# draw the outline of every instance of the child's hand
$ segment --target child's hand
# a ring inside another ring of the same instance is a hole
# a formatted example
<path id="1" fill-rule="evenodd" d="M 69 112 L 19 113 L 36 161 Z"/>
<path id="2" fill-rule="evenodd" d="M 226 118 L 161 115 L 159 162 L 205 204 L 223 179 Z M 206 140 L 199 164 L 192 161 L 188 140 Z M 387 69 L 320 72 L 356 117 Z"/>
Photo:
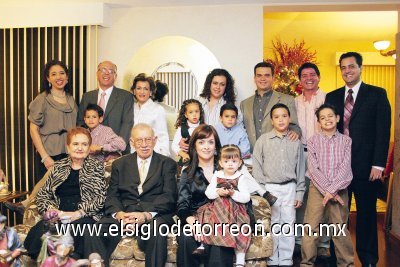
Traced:
<path id="1" fill-rule="evenodd" d="M 102 150 L 102 146 L 96 145 L 97 144 L 92 144 L 90 147 L 90 154 L 97 154 L 101 152 Z"/>
<path id="2" fill-rule="evenodd" d="M 338 201 L 343 207 L 345 204 L 342 198 L 338 195 L 337 194 L 334 198 L 334 199 L 337 203 Z"/>
<path id="3" fill-rule="evenodd" d="M 300 208 L 302 206 L 303 202 L 301 201 L 295 200 L 294 205 L 295 209 Z"/>
<path id="4" fill-rule="evenodd" d="M 228 194 L 230 194 L 228 189 L 222 188 L 218 188 L 216 191 L 219 196 L 222 197 L 226 197 L 230 195 Z"/>
<path id="5" fill-rule="evenodd" d="M 325 196 L 323 200 L 323 203 L 322 203 L 324 207 L 325 207 L 330 200 L 334 199 L 333 195 L 331 193 L 327 192 L 326 191 Z"/>
<path id="6" fill-rule="evenodd" d="M 289 140 L 292 141 L 297 141 L 299 139 L 299 135 L 295 132 L 291 130 L 289 130 L 287 135 Z"/>
<path id="7" fill-rule="evenodd" d="M 233 189 L 229 189 L 228 192 L 229 192 L 229 196 L 232 196 L 235 192 L 235 190 Z"/>

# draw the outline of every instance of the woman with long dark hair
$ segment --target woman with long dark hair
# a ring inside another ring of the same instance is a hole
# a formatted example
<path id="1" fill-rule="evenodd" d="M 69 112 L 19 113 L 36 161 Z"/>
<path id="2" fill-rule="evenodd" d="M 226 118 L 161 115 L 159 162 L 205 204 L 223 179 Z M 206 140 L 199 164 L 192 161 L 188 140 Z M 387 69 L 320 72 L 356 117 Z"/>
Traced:
<path id="1" fill-rule="evenodd" d="M 195 231 L 194 226 L 196 221 L 195 216 L 198 209 L 209 201 L 205 194 L 205 190 L 210 182 L 214 172 L 217 168 L 218 153 L 219 153 L 221 146 L 217 133 L 213 126 L 202 124 L 194 130 L 190 139 L 189 150 L 190 161 L 188 167 L 182 171 L 179 184 L 177 211 L 178 217 L 180 218 L 182 225 L 191 225 L 192 230 Z M 194 235 L 190 237 L 182 233 L 178 238 L 177 265 L 187 267 L 185 266 L 195 267 L 199 266 L 203 260 L 206 266 L 221 267 L 229 267 L 233 266 L 233 260 L 234 250 L 231 248 L 216 246 L 207 246 L 204 257 L 198 257 L 192 254 L 203 240 L 201 236 Z"/>
<path id="2" fill-rule="evenodd" d="M 30 103 L 29 107 L 30 135 L 36 151 L 35 156 L 35 184 L 41 179 L 48 169 L 52 167 L 55 161 L 59 160 L 67 156 L 65 147 L 67 131 L 76 126 L 77 110 L 77 106 L 73 97 L 69 81 L 70 78 L 68 68 L 62 61 L 52 60 L 46 64 L 42 75 L 41 88 L 40 94 Z"/>

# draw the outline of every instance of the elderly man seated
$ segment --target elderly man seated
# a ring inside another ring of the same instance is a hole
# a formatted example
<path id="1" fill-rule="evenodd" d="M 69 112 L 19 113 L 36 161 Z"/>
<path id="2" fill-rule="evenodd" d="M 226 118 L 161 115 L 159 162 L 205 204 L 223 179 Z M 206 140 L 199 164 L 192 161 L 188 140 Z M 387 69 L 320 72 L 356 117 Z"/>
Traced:
<path id="1" fill-rule="evenodd" d="M 176 207 L 177 193 L 176 170 L 176 163 L 171 159 L 155 152 L 154 149 L 157 139 L 151 127 L 146 124 L 139 123 L 132 128 L 130 141 L 136 152 L 122 157 L 114 161 L 112 167 L 111 179 L 105 203 L 105 210 L 106 216 L 97 223 L 101 226 L 101 232 L 97 237 L 85 232 L 85 257 L 94 252 L 99 253 L 104 260 L 105 265 L 109 266 L 110 257 L 122 237 L 121 230 L 126 234 L 134 234 L 138 239 L 139 246 L 145 253 L 146 266 L 164 266 L 167 258 L 167 237 L 158 234 L 154 235 L 153 228 L 158 228 L 162 224 L 172 225 L 174 222 L 172 218 Z M 142 225 L 148 223 L 149 231 L 145 234 L 140 231 Z M 117 235 L 111 235 L 111 228 L 118 229 Z"/>

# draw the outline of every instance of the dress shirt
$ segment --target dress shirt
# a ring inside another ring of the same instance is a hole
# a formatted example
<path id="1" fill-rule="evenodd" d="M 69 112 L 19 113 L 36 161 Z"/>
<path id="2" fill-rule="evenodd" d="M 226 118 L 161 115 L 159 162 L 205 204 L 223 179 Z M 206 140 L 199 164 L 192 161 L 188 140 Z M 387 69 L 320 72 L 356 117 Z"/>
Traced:
<path id="1" fill-rule="evenodd" d="M 345 85 L 345 92 L 344 101 L 345 103 L 348 93 L 348 91 L 351 89 L 353 90 L 352 97 L 353 95 L 354 102 L 355 104 L 357 96 L 360 89 L 360 88 L 362 81 L 360 80 L 359 82 L 352 87 L 351 88 Z"/>
<path id="2" fill-rule="evenodd" d="M 103 151 L 106 152 L 121 152 L 125 150 L 126 146 L 126 144 L 122 137 L 121 137 L 114 133 L 114 132 L 110 127 L 99 124 L 96 128 L 90 131 L 90 132 L 92 139 L 92 144 L 98 145 L 103 147 Z M 99 153 L 101 154 L 90 155 L 94 158 L 100 161 L 100 162 L 104 162 L 105 156 L 103 153 Z"/>
<path id="3" fill-rule="evenodd" d="M 176 157 L 181 149 L 180 148 L 179 143 L 182 138 L 181 133 L 181 127 L 178 127 L 178 128 L 175 133 L 175 134 L 171 147 L 172 151 L 176 154 Z M 188 121 L 187 122 L 187 123 L 189 127 L 188 132 L 189 132 L 189 136 L 191 136 L 193 132 L 200 124 L 200 122 L 195 124 L 193 124 Z"/>
<path id="4" fill-rule="evenodd" d="M 211 125 L 215 127 L 216 125 L 220 124 L 220 112 L 221 108 L 226 102 L 224 98 L 222 96 L 212 109 L 210 109 L 209 102 L 210 101 L 206 98 L 201 97 L 197 98 L 202 105 L 204 112 L 205 124 L 207 124 Z M 242 124 L 243 120 L 243 116 L 240 109 L 238 107 L 238 115 L 237 122 L 238 124 Z"/>
<path id="5" fill-rule="evenodd" d="M 168 130 L 167 126 L 166 113 L 163 107 L 157 103 L 153 102 L 154 101 L 148 98 L 148 101 L 141 106 L 140 108 L 137 102 L 134 103 L 134 112 L 135 116 L 134 125 L 141 123 L 146 123 L 152 127 L 157 137 L 157 141 L 153 151 L 159 153 L 168 157 L 170 156 Z M 131 147 L 131 151 L 132 153 L 136 150 Z"/>
<path id="6" fill-rule="evenodd" d="M 137 157 L 137 163 L 138 169 L 140 169 L 142 162 L 142 160 L 146 160 L 145 167 L 143 175 L 147 178 L 147 176 L 150 164 L 152 159 L 152 154 L 151 156 L 145 159 L 143 159 L 138 156 Z M 157 214 L 157 212 L 149 212 L 153 219 Z M 143 184 L 145 180 L 142 181 L 141 179 L 139 180 L 141 181 L 138 187 L 142 187 Z M 116 218 L 116 214 L 118 213 L 113 213 L 112 216 L 115 220 Z"/>
<path id="7" fill-rule="evenodd" d="M 104 108 L 104 112 L 105 112 L 107 105 L 108 102 L 114 87 L 115 86 L 111 86 L 111 87 L 104 90 L 100 88 L 99 87 L 98 95 L 98 99 L 96 104 L 98 104 L 101 98 L 101 95 L 103 92 L 106 93 L 105 98 Z"/>
<path id="8" fill-rule="evenodd" d="M 306 101 L 304 94 L 302 94 L 295 98 L 295 103 L 297 114 L 298 119 L 298 123 L 302 131 L 302 135 L 301 138 L 303 145 L 306 145 L 309 138 L 315 134 L 321 131 L 320 125 L 317 120 L 315 112 L 325 101 L 326 94 L 319 89 L 312 95 L 311 101 Z"/>
<path id="9" fill-rule="evenodd" d="M 296 182 L 296 200 L 303 201 L 303 197 L 305 189 L 305 162 L 303 145 L 300 140 L 294 141 L 290 141 L 286 135 L 279 137 L 274 130 L 264 134 L 256 141 L 253 153 L 253 175 L 257 182 L 261 184 L 271 183 L 278 184 L 284 184 L 290 182 Z"/>
<path id="10" fill-rule="evenodd" d="M 341 134 L 337 131 L 331 138 L 322 133 L 316 134 L 308 140 L 308 176 L 319 191 L 323 194 L 328 192 L 335 196 L 340 190 L 346 189 L 349 185 L 353 177 L 351 166 L 351 146 L 352 142 L 351 138 L 345 135 Z"/>
<path id="11" fill-rule="evenodd" d="M 207 187 L 205 194 L 210 200 L 213 200 L 219 197 L 219 196 L 217 192 L 217 178 L 221 178 L 229 180 L 237 179 L 238 177 L 238 183 L 237 188 L 239 190 L 234 190 L 234 194 L 231 197 L 235 202 L 240 203 L 246 203 L 250 201 L 250 193 L 246 185 L 246 183 L 242 173 L 238 170 L 236 173 L 229 177 L 226 177 L 223 170 L 222 170 L 215 172 L 211 179 L 210 183 Z"/>
<path id="12" fill-rule="evenodd" d="M 264 120 L 264 116 L 266 111 L 266 107 L 267 107 L 272 95 L 272 89 L 267 92 L 266 92 L 261 96 L 256 89 L 255 94 L 255 96 L 253 106 L 253 116 L 256 133 L 256 139 L 258 139 L 262 134 L 262 125 Z"/>
<path id="13" fill-rule="evenodd" d="M 241 152 L 242 157 L 246 156 L 250 154 L 250 143 L 247 134 L 246 130 L 242 127 L 244 126 L 242 125 L 235 124 L 232 128 L 227 128 L 220 123 L 215 127 L 219 137 L 222 146 L 229 144 L 233 144 L 238 146 Z"/>

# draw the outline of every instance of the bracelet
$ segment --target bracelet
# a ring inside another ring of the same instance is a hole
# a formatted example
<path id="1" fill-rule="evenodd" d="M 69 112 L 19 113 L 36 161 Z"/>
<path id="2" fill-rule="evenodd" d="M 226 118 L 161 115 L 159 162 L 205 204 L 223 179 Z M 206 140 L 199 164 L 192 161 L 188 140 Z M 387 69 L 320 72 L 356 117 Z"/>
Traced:
<path id="1" fill-rule="evenodd" d="M 49 159 L 49 156 L 44 156 L 46 157 L 42 158 L 41 163 L 44 163 L 45 162 L 48 157 Z"/>

